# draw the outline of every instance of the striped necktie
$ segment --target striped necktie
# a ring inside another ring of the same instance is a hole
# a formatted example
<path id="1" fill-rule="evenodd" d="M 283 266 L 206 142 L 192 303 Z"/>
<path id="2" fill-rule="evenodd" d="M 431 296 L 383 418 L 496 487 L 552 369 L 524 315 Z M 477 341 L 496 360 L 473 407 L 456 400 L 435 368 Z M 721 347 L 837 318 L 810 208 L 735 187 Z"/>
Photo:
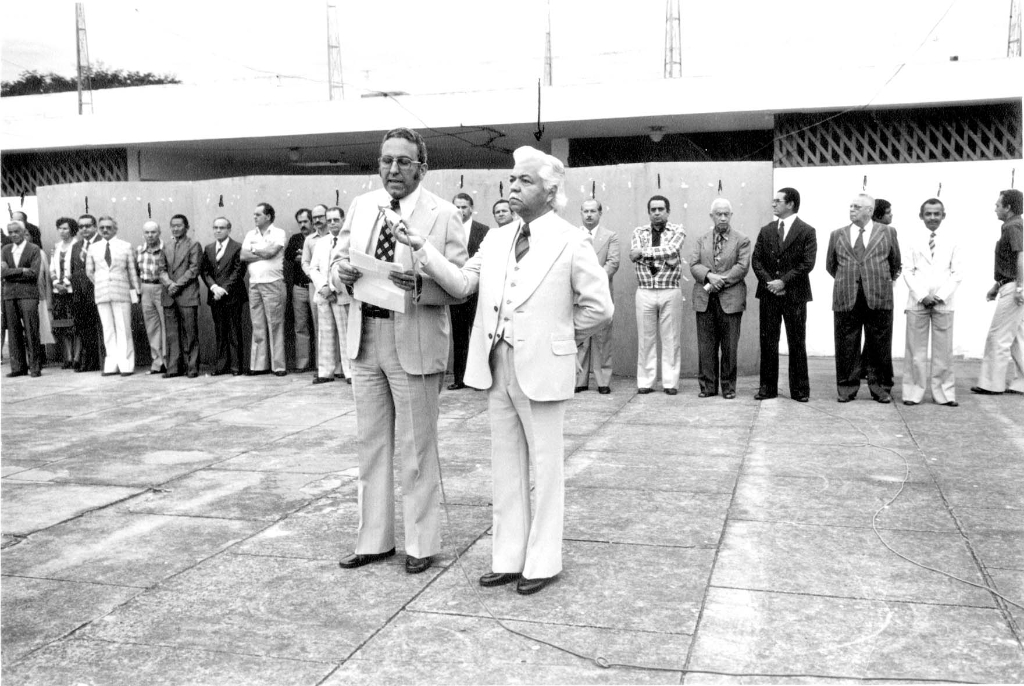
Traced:
<path id="1" fill-rule="evenodd" d="M 935 230 L 930 232 L 929 240 L 928 245 L 929 243 L 930 254 L 932 258 L 934 258 L 935 246 Z"/>
<path id="2" fill-rule="evenodd" d="M 530 250 L 529 240 L 530 232 L 529 223 L 524 223 L 517 238 L 515 248 L 515 255 L 517 264 Z"/>

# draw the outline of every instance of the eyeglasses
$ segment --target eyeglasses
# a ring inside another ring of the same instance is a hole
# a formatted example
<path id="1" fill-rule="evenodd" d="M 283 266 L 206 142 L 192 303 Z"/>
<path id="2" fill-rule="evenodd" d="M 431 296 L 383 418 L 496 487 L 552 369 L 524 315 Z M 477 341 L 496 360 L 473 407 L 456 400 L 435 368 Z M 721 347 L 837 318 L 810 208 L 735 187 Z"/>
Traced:
<path id="1" fill-rule="evenodd" d="M 314 220 L 321 219 L 326 219 L 326 215 L 312 215 L 312 219 Z"/>
<path id="2" fill-rule="evenodd" d="M 326 223 L 341 223 L 343 219 L 339 218 L 328 218 Z"/>
<path id="3" fill-rule="evenodd" d="M 403 171 L 409 170 L 414 165 L 421 165 L 422 163 L 407 157 L 399 157 L 383 156 L 379 158 L 379 164 L 382 169 L 390 169 L 392 165 L 397 163 L 398 168 Z"/>

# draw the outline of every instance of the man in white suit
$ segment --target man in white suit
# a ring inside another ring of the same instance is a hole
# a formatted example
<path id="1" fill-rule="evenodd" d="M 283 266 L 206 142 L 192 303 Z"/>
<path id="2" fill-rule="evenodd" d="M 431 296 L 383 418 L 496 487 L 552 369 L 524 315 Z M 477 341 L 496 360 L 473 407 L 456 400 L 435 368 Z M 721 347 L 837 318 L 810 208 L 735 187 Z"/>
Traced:
<path id="1" fill-rule="evenodd" d="M 437 445 L 438 397 L 449 357 L 450 324 L 447 306 L 459 302 L 428 278 L 418 278 L 412 270 L 412 257 L 407 245 L 396 243 L 393 226 L 396 216 L 426 238 L 447 259 L 461 266 L 467 258 L 466 238 L 461 215 L 453 205 L 419 186 L 427 171 L 427 149 L 422 137 L 413 130 L 399 128 L 385 133 L 378 165 L 384 188 L 356 197 L 348 211 L 332 261 L 331 278 L 337 291 L 351 288 L 363 274 L 351 265 L 350 254 L 356 252 L 407 267 L 406 271 L 391 272 L 391 280 L 405 291 L 404 314 L 353 299 L 349 309 L 346 352 L 351 359 L 359 445 L 359 530 L 354 553 L 338 562 L 342 568 L 354 568 L 395 555 L 393 463 L 396 435 L 400 445 L 407 573 L 425 572 L 440 549 L 439 471 Z"/>
<path id="2" fill-rule="evenodd" d="M 314 290 L 314 302 L 317 312 L 317 374 L 312 383 L 316 385 L 331 382 L 343 375 L 351 383 L 351 362 L 346 351 L 342 351 L 347 339 L 347 326 L 351 297 L 345 287 L 336 290 L 329 277 L 331 258 L 336 249 L 345 213 L 339 206 L 324 210 L 328 232 L 316 240 L 307 266 L 307 272 Z"/>
<path id="3" fill-rule="evenodd" d="M 100 218 L 98 224 L 101 240 L 93 242 L 87 253 L 86 268 L 88 277 L 94 284 L 95 301 L 100 317 L 106 354 L 102 376 L 111 376 L 119 373 L 123 376 L 130 376 L 134 373 L 135 359 L 132 329 L 131 304 L 137 301 L 141 289 L 137 271 L 134 250 L 129 242 L 116 238 L 118 227 L 113 217 L 105 216 Z"/>
<path id="4" fill-rule="evenodd" d="M 613 346 L 612 341 L 612 323 L 610 322 L 583 341 L 577 353 L 577 375 L 575 392 L 588 391 L 590 371 L 592 366 L 599 394 L 609 394 L 612 371 Z M 595 199 L 590 199 L 583 202 L 581 209 L 583 225 L 581 229 L 591 240 L 599 263 L 604 269 L 608 276 L 610 292 L 612 288 L 612 279 L 619 266 L 620 258 L 620 245 L 616 233 L 603 227 L 600 222 L 603 211 L 603 205 Z"/>
<path id="5" fill-rule="evenodd" d="M 564 502 L 563 421 L 566 401 L 573 396 L 577 343 L 611 321 L 614 312 L 606 277 L 586 236 L 554 212 L 565 206 L 564 167 L 560 161 L 533 148 L 521 147 L 514 152 L 515 166 L 510 176 L 509 201 L 519 220 L 490 231 L 476 255 L 461 269 L 443 256 L 437 246 L 412 225 L 399 228 L 399 236 L 416 250 L 416 257 L 427 277 L 432 277 L 454 296 L 461 297 L 479 291 L 478 306 L 471 336 L 465 381 L 470 387 L 487 390 L 492 437 L 493 500 L 493 537 L 492 572 L 479 578 L 483 587 L 499 586 L 518 580 L 517 591 L 524 595 L 539 592 L 562 570 L 562 538 Z M 531 460 L 536 468 L 535 512 L 531 517 L 529 472 Z"/>

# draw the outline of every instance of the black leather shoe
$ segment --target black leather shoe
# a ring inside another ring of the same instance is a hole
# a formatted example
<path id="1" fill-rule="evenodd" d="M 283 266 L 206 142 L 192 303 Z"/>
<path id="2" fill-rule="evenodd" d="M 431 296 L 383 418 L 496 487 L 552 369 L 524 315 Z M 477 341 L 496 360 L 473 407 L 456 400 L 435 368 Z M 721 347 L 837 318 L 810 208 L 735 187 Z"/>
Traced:
<path id="1" fill-rule="evenodd" d="M 274 371 L 273 374 L 278 377 L 283 377 L 287 375 L 287 371 L 281 370 L 283 371 Z"/>
<path id="2" fill-rule="evenodd" d="M 16 371 L 14 372 L 10 372 L 5 375 L 8 378 L 14 378 L 27 375 L 28 371 Z"/>
<path id="3" fill-rule="evenodd" d="M 128 377 L 133 376 L 133 372 L 124 372 L 120 374 L 123 377 Z M 35 374 L 38 375 L 38 373 Z"/>
<path id="4" fill-rule="evenodd" d="M 239 376 L 244 374 L 246 372 L 244 372 L 240 370 L 234 370 L 230 372 L 232 376 Z"/>
<path id="5" fill-rule="evenodd" d="M 521 578 L 521 573 L 488 573 L 480 577 L 479 582 L 480 586 L 485 587 L 494 587 L 508 584 Z"/>
<path id="6" fill-rule="evenodd" d="M 794 400 L 798 402 L 805 403 L 809 402 L 809 396 L 794 396 L 793 399 Z"/>
<path id="7" fill-rule="evenodd" d="M 892 397 L 888 393 L 884 393 L 876 396 L 874 398 L 875 401 L 882 404 L 888 404 L 892 402 Z"/>
<path id="8" fill-rule="evenodd" d="M 339 567 L 347 569 L 357 568 L 368 564 L 386 559 L 395 555 L 395 549 L 393 548 L 385 552 L 372 554 L 361 554 L 355 553 L 339 561 Z"/>
<path id="9" fill-rule="evenodd" d="M 270 374 L 270 370 L 249 370 L 245 372 L 245 375 L 250 376 L 257 376 Z"/>
<path id="10" fill-rule="evenodd" d="M 959 403 L 956 401 L 951 401 L 944 403 L 940 403 L 940 405 L 950 407 L 959 407 Z"/>
<path id="11" fill-rule="evenodd" d="M 174 378 L 182 376 L 182 374 L 180 373 L 175 373 L 165 372 L 162 376 L 162 378 Z"/>
<path id="12" fill-rule="evenodd" d="M 637 390 L 637 394 L 647 394 L 651 393 L 653 389 L 649 388 L 638 388 Z"/>
<path id="13" fill-rule="evenodd" d="M 555 577 L 533 579 L 529 579 L 522 577 L 519 581 L 516 589 L 519 594 L 524 595 L 530 595 L 539 592 L 549 584 L 554 581 Z"/>
<path id="14" fill-rule="evenodd" d="M 101 372 L 101 376 L 104 377 L 115 376 L 119 375 L 119 372 L 114 371 L 116 372 Z"/>
<path id="15" fill-rule="evenodd" d="M 191 379 L 198 378 L 198 372 L 187 372 L 186 377 Z"/>
<path id="16" fill-rule="evenodd" d="M 407 555 L 405 562 L 405 569 L 408 574 L 418 574 L 424 572 L 431 567 L 433 561 L 432 557 L 428 556 L 423 558 L 419 558 L 409 555 Z"/>
<path id="17" fill-rule="evenodd" d="M 998 395 L 1003 394 L 1000 392 L 992 391 L 978 386 L 974 386 L 969 389 L 972 393 L 984 395 Z"/>
<path id="18" fill-rule="evenodd" d="M 150 370 L 149 375 L 155 375 L 162 374 L 165 372 L 161 369 L 159 370 Z"/>
<path id="19" fill-rule="evenodd" d="M 706 398 L 710 397 L 717 396 L 717 392 L 709 392 L 701 391 L 698 395 L 699 398 Z"/>
<path id="20" fill-rule="evenodd" d="M 588 384 L 587 386 L 576 386 L 574 390 L 575 394 L 576 393 L 587 391 L 589 388 Z"/>
<path id="21" fill-rule="evenodd" d="M 667 388 L 665 389 L 664 390 L 665 394 L 670 395 L 668 396 L 673 396 L 677 395 L 679 389 L 675 388 Z"/>
<path id="22" fill-rule="evenodd" d="M 851 402 L 855 400 L 855 396 L 841 396 L 837 398 L 837 402 L 842 403 L 847 403 Z"/>
<path id="23" fill-rule="evenodd" d="M 330 377 L 317 377 L 313 379 L 312 384 L 315 385 L 322 384 L 335 381 Z"/>
<path id="24" fill-rule="evenodd" d="M 902 405 L 909 406 L 914 406 L 920 404 L 917 402 L 908 400 L 904 400 Z"/>
<path id="25" fill-rule="evenodd" d="M 722 393 L 724 399 L 729 400 L 735 399 L 736 395 L 734 391 L 730 391 L 728 392 L 723 392 L 723 395 Z"/>
<path id="26" fill-rule="evenodd" d="M 41 372 L 38 370 L 32 370 L 29 372 L 29 376 L 33 378 L 37 378 L 41 376 Z M 122 376 L 131 375 L 129 374 L 123 374 Z"/>
<path id="27" fill-rule="evenodd" d="M 764 400 L 777 398 L 777 393 L 770 393 L 759 391 L 755 394 L 754 399 L 759 401 Z"/>
<path id="28" fill-rule="evenodd" d="M 460 390 L 465 388 L 465 384 L 458 382 L 453 382 L 447 386 L 447 390 L 453 391 Z"/>
<path id="29" fill-rule="evenodd" d="M 601 394 L 610 394 L 611 390 L 609 386 L 599 386 L 598 389 L 598 393 Z"/>

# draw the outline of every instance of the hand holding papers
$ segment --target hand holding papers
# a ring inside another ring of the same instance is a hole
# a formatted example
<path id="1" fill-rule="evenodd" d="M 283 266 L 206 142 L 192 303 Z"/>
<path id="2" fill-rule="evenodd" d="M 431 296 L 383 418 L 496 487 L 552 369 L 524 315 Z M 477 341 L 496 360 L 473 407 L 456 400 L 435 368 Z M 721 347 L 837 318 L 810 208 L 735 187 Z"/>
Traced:
<path id="1" fill-rule="evenodd" d="M 353 251 L 349 255 L 351 265 L 362 274 L 353 285 L 353 297 L 360 301 L 401 313 L 405 313 L 405 292 L 390 280 L 389 275 L 392 271 L 404 271 L 401 265 L 376 259 L 371 256 Z"/>

